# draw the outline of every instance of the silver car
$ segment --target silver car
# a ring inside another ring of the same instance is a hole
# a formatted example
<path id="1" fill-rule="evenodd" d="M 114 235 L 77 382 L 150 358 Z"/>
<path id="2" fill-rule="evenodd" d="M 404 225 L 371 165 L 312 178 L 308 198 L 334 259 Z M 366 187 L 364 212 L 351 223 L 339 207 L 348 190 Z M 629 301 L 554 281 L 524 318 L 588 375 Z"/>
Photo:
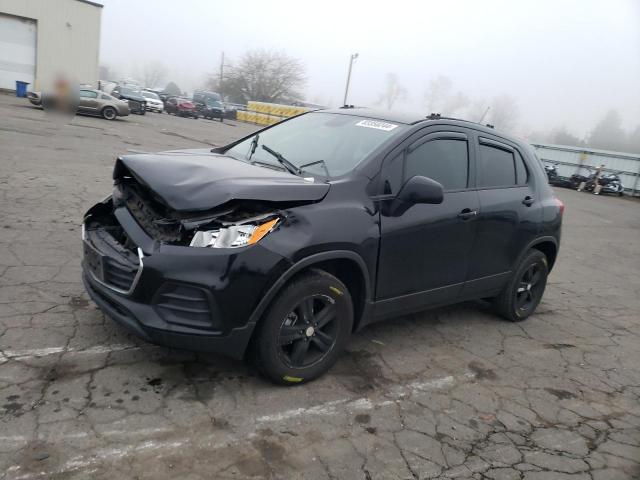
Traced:
<path id="1" fill-rule="evenodd" d="M 113 120 L 118 116 L 127 116 L 130 112 L 129 106 L 126 101 L 120 100 L 99 90 L 82 88 L 79 92 L 79 100 L 77 113 L 81 114 L 96 115 L 101 116 L 108 120 Z"/>
<path id="2" fill-rule="evenodd" d="M 100 116 L 109 120 L 113 120 L 119 116 L 128 116 L 131 112 L 128 104 L 125 100 L 120 100 L 102 91 L 89 88 L 81 88 L 78 93 L 76 113 L 80 114 Z M 47 96 L 43 98 L 41 92 L 28 92 L 27 96 L 29 101 L 36 106 L 56 108 L 57 103 L 54 98 Z"/>

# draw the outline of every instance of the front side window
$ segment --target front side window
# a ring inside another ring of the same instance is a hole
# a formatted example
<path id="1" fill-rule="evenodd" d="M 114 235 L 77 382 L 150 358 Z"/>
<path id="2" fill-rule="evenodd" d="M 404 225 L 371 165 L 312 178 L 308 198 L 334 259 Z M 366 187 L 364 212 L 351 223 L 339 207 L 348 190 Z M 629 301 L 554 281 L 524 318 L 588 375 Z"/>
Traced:
<path id="1" fill-rule="evenodd" d="M 417 175 L 427 177 L 440 183 L 445 190 L 455 190 L 467 188 L 469 166 L 467 141 L 455 139 L 435 139 L 409 148 L 407 153 L 405 165 L 405 180 Z"/>
<path id="2" fill-rule="evenodd" d="M 379 147 L 395 138 L 407 129 L 407 125 L 391 122 L 341 114 L 322 112 L 311 112 L 284 122 L 244 140 L 225 152 L 237 159 L 271 164 L 280 169 L 280 165 L 274 156 L 263 149 L 263 145 L 280 154 L 296 167 L 302 167 L 305 173 L 333 178 L 343 175 L 354 169 L 357 165 Z"/>
<path id="3" fill-rule="evenodd" d="M 528 173 L 522 157 L 517 151 L 516 153 L 515 159 L 516 163 L 516 169 L 517 185 L 526 185 L 528 181 Z"/>
<path id="4" fill-rule="evenodd" d="M 479 144 L 479 155 L 477 173 L 477 188 L 509 187 L 517 185 L 516 178 L 516 173 L 514 159 L 514 152 L 496 147 L 483 144 Z"/>

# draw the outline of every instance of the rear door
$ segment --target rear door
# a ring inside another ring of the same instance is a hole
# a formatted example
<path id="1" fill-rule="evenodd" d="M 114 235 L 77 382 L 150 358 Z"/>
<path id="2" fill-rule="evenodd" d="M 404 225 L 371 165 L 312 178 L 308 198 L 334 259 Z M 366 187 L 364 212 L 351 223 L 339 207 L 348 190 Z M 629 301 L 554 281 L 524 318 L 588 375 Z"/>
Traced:
<path id="1" fill-rule="evenodd" d="M 381 240 L 377 281 L 376 312 L 379 316 L 422 308 L 426 306 L 454 301 L 459 293 L 467 275 L 467 268 L 475 235 L 478 199 L 473 187 L 473 155 L 465 129 L 450 126 L 443 130 L 433 127 L 410 139 L 400 151 L 392 153 L 385 161 L 382 174 L 385 195 L 396 195 L 404 182 L 416 174 L 441 182 L 445 190 L 443 203 L 439 204 L 417 204 L 396 209 L 390 207 L 396 200 L 386 201 L 388 207 L 381 208 Z"/>
<path id="2" fill-rule="evenodd" d="M 477 153 L 476 181 L 480 205 L 477 231 L 469 268 L 468 281 L 462 294 L 466 297 L 477 296 L 500 289 L 505 283 L 519 255 L 528 243 L 535 237 L 539 224 L 541 211 L 535 192 L 534 176 L 529 173 L 521 153 L 516 145 L 489 134 L 478 132 L 474 143 Z"/>

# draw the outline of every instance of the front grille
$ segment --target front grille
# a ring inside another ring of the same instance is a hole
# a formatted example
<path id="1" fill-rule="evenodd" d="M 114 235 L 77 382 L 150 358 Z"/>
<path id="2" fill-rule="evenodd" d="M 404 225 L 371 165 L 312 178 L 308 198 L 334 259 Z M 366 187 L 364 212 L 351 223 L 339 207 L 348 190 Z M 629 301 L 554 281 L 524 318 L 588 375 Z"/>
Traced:
<path id="1" fill-rule="evenodd" d="M 131 110 L 139 111 L 142 110 L 142 106 L 140 102 L 133 100 L 129 100 L 129 105 Z"/>
<path id="2" fill-rule="evenodd" d="M 104 257 L 104 282 L 117 288 L 126 291 L 130 289 L 135 279 L 138 269 L 138 265 L 129 264 L 125 264 L 111 257 Z"/>
<path id="3" fill-rule="evenodd" d="M 128 292 L 132 289 L 141 265 L 140 256 L 120 243 L 116 239 L 107 228 L 92 226 L 85 230 L 84 264 L 86 269 L 100 282 L 120 292 Z"/>
<path id="4" fill-rule="evenodd" d="M 158 313 L 166 322 L 177 325 L 200 329 L 213 330 L 218 330 L 220 326 L 218 316 L 214 319 L 212 315 L 212 306 L 213 300 L 209 292 L 202 288 L 182 284 L 166 283 L 161 288 L 156 295 L 153 302 Z"/>

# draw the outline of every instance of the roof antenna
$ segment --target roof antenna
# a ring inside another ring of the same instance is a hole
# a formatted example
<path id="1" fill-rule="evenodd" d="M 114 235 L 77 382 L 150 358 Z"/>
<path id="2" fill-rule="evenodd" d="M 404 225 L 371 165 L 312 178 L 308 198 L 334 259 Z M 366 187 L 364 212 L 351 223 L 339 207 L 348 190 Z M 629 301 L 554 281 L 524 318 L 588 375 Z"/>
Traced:
<path id="1" fill-rule="evenodd" d="M 439 113 L 435 113 L 431 112 L 426 118 L 430 120 L 436 120 L 441 118 L 441 114 Z"/>
<path id="2" fill-rule="evenodd" d="M 490 107 L 489 105 L 479 120 L 478 123 L 481 124 L 488 113 L 490 109 Z"/>

